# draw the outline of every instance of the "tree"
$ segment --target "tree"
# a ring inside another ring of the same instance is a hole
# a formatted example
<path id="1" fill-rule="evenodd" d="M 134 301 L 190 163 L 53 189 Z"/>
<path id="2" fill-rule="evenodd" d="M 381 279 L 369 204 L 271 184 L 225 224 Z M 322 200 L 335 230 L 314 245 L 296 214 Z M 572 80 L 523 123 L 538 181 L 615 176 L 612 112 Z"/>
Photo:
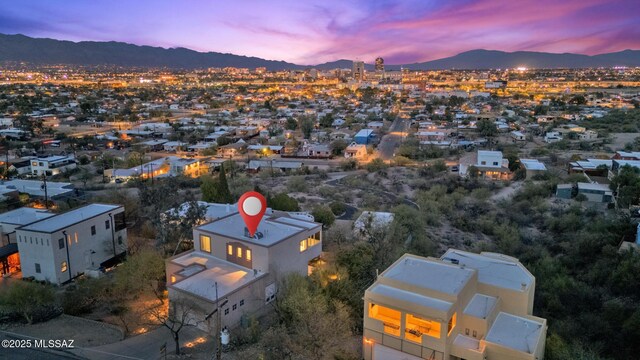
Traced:
<path id="1" fill-rule="evenodd" d="M 314 121 L 308 116 L 303 116 L 299 118 L 298 123 L 300 129 L 305 139 L 309 138 L 314 128 Z"/>
<path id="2" fill-rule="evenodd" d="M 175 355 L 181 355 L 180 344 L 180 333 L 184 328 L 186 326 L 191 326 L 198 323 L 194 306 L 182 300 L 176 300 L 170 302 L 168 309 L 163 305 L 155 307 L 149 310 L 149 314 L 154 323 L 162 325 L 170 331 L 174 340 L 175 348 Z"/>
<path id="3" fill-rule="evenodd" d="M 131 295 L 138 294 L 146 288 L 151 289 L 161 303 L 164 303 L 163 293 L 157 289 L 160 287 L 157 285 L 165 279 L 165 264 L 164 260 L 160 254 L 153 250 L 143 250 L 127 258 L 128 259 L 117 270 L 115 276 L 115 288 L 122 293 Z"/>
<path id="4" fill-rule="evenodd" d="M 320 118 L 319 125 L 324 128 L 328 128 L 332 126 L 334 119 L 332 114 L 330 113 L 328 113 L 326 114 Z"/>
<path id="5" fill-rule="evenodd" d="M 286 211 L 298 211 L 300 210 L 298 202 L 295 198 L 289 196 L 285 193 L 280 193 L 272 197 L 267 196 L 267 201 L 269 208 L 270 206 L 273 210 Z"/>
<path id="6" fill-rule="evenodd" d="M 312 214 L 316 222 L 322 223 L 324 228 L 329 228 L 333 224 L 335 220 L 335 216 L 329 207 L 325 206 L 318 206 L 313 209 Z"/>
<path id="7" fill-rule="evenodd" d="M 1 305 L 21 315 L 27 323 L 31 324 L 36 320 L 38 315 L 54 306 L 55 296 L 54 290 L 50 285 L 46 285 L 30 282 L 23 282 L 20 281 L 10 284 L 0 296 L 0 305 Z"/>
<path id="8" fill-rule="evenodd" d="M 613 177 L 610 184 L 611 190 L 617 193 L 618 206 L 625 207 L 637 204 L 640 200 L 640 172 L 637 168 L 626 165 L 619 169 L 618 174 Z"/>
<path id="9" fill-rule="evenodd" d="M 342 155 L 344 151 L 348 145 L 345 140 L 341 139 L 337 139 L 330 143 L 330 148 L 333 154 L 337 156 Z"/>
<path id="10" fill-rule="evenodd" d="M 298 123 L 294 118 L 288 117 L 285 124 L 285 128 L 288 130 L 296 130 L 298 126 Z"/>
<path id="11" fill-rule="evenodd" d="M 226 176 L 225 167 L 223 163 L 220 168 L 218 184 L 218 199 L 220 203 L 225 203 L 229 204 L 233 202 L 233 198 L 229 189 Z"/>
<path id="12" fill-rule="evenodd" d="M 479 132 L 482 136 L 489 137 L 493 137 L 497 135 L 497 129 L 495 124 L 491 121 L 487 119 L 481 119 L 481 120 L 477 122 L 477 128 Z"/>

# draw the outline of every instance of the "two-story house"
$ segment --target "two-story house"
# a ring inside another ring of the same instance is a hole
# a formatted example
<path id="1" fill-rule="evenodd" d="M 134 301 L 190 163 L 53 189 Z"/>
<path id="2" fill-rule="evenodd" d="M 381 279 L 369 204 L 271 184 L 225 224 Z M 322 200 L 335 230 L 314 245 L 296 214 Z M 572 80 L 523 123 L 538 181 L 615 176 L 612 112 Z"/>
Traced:
<path id="1" fill-rule="evenodd" d="M 477 151 L 476 162 L 470 164 L 461 162 L 459 176 L 472 176 L 469 170 L 473 166 L 478 177 L 496 180 L 509 180 L 513 175 L 509 168 L 509 160 L 503 157 L 503 153 L 500 151 L 494 151 L 481 150 Z"/>
<path id="2" fill-rule="evenodd" d="M 277 292 L 277 280 L 292 272 L 307 275 L 313 270 L 313 261 L 320 257 L 322 248 L 321 224 L 281 215 L 265 215 L 253 237 L 249 236 L 243 220 L 236 209 L 233 213 L 197 227 L 193 231 L 195 249 L 167 259 L 166 272 L 170 306 L 176 306 L 176 311 L 186 311 L 182 308 L 187 303 L 193 316 L 193 323 L 203 330 L 211 332 L 215 330 L 215 317 L 205 320 L 206 316 L 219 306 L 222 325 L 233 326 L 239 323 L 243 315 L 255 314 L 265 310 L 265 305 L 274 300 Z"/>
<path id="3" fill-rule="evenodd" d="M 478 254 L 450 249 L 440 258 L 427 258 L 406 254 L 385 270 L 365 292 L 364 301 L 363 359 L 414 360 L 426 359 L 443 360 L 505 360 L 510 359 L 534 360 L 543 358 L 547 326 L 546 320 L 532 315 L 535 286 L 535 279 L 517 259 L 496 253 L 484 253 Z"/>
<path id="4" fill-rule="evenodd" d="M 32 277 L 36 279 L 58 284 L 67 282 L 87 271 L 96 270 L 104 266 L 127 251 L 127 236 L 124 209 L 122 206 L 105 204 L 91 204 L 70 211 L 41 219 L 19 227 L 15 229 L 23 277 Z"/>
<path id="5" fill-rule="evenodd" d="M 31 164 L 31 174 L 40 176 L 43 175 L 49 176 L 58 174 L 65 171 L 75 169 L 77 166 L 75 158 L 73 155 L 68 155 L 64 156 L 52 156 L 46 157 L 34 158 L 30 160 Z"/>

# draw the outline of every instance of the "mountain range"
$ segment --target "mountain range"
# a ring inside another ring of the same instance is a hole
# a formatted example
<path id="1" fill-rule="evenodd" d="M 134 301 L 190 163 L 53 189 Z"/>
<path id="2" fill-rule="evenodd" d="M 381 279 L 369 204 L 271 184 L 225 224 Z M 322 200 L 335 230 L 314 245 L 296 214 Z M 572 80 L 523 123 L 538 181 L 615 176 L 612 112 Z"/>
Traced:
<path id="1" fill-rule="evenodd" d="M 265 67 L 270 70 L 298 70 L 312 68 L 323 70 L 342 68 L 351 68 L 353 61 L 344 59 L 312 66 L 295 64 L 287 62 L 215 52 L 199 52 L 184 48 L 166 48 L 136 45 L 120 42 L 100 42 L 88 41 L 74 42 L 43 38 L 34 38 L 19 34 L 15 35 L 0 34 L 0 62 L 24 62 L 36 65 L 46 65 L 63 64 L 88 66 L 107 65 L 130 67 L 185 69 L 196 69 L 212 67 L 235 67 L 248 68 Z M 524 67 L 531 68 L 579 68 L 625 66 L 631 67 L 640 66 L 640 50 L 628 50 L 591 56 L 582 54 L 533 52 L 525 51 L 509 52 L 477 49 L 465 52 L 450 57 L 424 62 L 400 65 L 385 65 L 385 69 L 396 70 L 402 67 L 413 70 L 466 69 L 487 69 Z M 365 69 L 372 70 L 374 65 L 367 64 Z"/>

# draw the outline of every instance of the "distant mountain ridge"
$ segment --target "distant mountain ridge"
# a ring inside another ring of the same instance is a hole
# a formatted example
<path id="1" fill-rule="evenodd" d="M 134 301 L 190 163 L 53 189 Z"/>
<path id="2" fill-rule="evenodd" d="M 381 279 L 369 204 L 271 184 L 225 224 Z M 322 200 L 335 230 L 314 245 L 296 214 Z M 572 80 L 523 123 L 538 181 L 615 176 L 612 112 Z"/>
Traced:
<path id="1" fill-rule="evenodd" d="M 0 34 L 0 62 L 24 62 L 40 65 L 63 64 L 92 66 L 101 65 L 113 65 L 127 67 L 167 68 L 178 69 L 198 69 L 212 67 L 243 67 L 248 68 L 265 67 L 270 70 L 296 70 L 312 68 L 323 70 L 352 67 L 352 61 L 343 59 L 312 66 L 299 65 L 283 61 L 267 60 L 261 58 L 214 52 L 199 52 L 184 48 L 166 48 L 136 45 L 120 42 L 98 42 L 88 41 L 76 42 L 30 37 L 23 35 L 10 35 Z M 524 67 L 533 68 L 579 68 L 624 66 L 633 67 L 640 66 L 640 50 L 628 50 L 591 56 L 587 55 L 567 53 L 561 54 L 525 51 L 509 52 L 479 49 L 465 52 L 449 57 L 431 61 L 401 65 L 385 65 L 386 70 L 397 70 L 403 68 L 414 70 L 466 69 L 487 69 Z M 373 70 L 373 65 L 365 64 L 366 70 Z"/>

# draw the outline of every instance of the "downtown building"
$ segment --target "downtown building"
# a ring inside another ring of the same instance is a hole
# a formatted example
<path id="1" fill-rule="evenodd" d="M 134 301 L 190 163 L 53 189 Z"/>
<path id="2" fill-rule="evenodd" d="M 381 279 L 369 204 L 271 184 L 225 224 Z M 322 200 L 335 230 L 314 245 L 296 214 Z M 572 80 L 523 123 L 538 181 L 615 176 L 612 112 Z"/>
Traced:
<path id="1" fill-rule="evenodd" d="M 547 327 L 546 320 L 532 315 L 535 286 L 535 279 L 517 259 L 500 254 L 483 252 L 479 254 L 450 249 L 440 258 L 427 258 L 406 254 L 385 270 L 365 292 L 364 300 L 363 352 L 365 360 L 418 360 L 422 359 L 445 360 L 530 360 L 543 359 Z"/>
<path id="2" fill-rule="evenodd" d="M 206 316 L 218 310 L 221 321 L 220 327 L 234 327 L 250 316 L 257 316 L 269 309 L 268 305 L 277 297 L 277 281 L 290 273 L 297 273 L 306 276 L 312 272 L 316 261 L 320 259 L 322 248 L 321 224 L 293 217 L 285 213 L 277 214 L 270 212 L 263 217 L 254 236 L 250 237 L 241 216 L 236 209 L 231 213 L 194 228 L 193 233 L 194 249 L 167 259 L 166 266 L 166 273 L 169 303 L 180 316 L 184 316 L 190 324 L 210 333 L 216 333 L 216 317 Z"/>

